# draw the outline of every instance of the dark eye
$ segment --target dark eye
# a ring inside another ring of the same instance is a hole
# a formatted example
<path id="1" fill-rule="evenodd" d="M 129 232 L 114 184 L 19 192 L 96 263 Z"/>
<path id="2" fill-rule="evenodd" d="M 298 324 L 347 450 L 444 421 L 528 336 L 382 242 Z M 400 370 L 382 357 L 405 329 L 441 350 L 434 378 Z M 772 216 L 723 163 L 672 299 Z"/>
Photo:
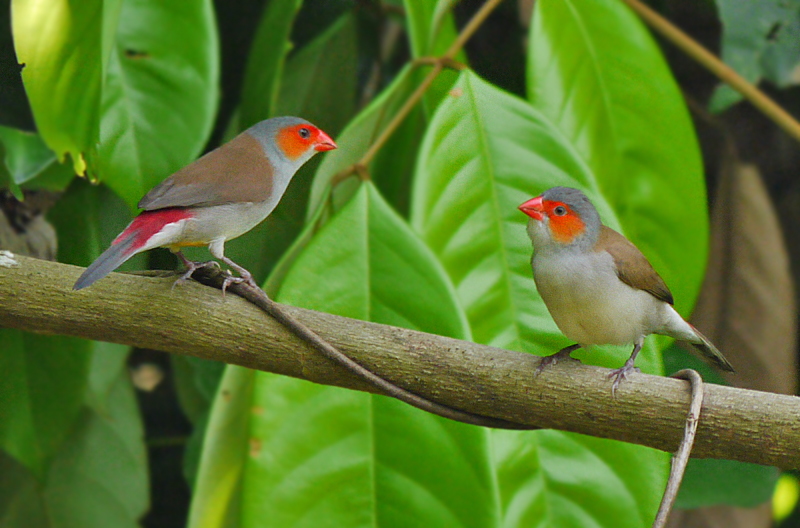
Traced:
<path id="1" fill-rule="evenodd" d="M 308 139 L 310 137 L 311 133 L 309 129 L 307 128 L 300 128 L 298 134 L 299 132 L 300 137 L 304 139 Z"/>
<path id="2" fill-rule="evenodd" d="M 553 211 L 556 216 L 563 216 L 567 214 L 567 209 L 563 206 L 556 206 Z"/>

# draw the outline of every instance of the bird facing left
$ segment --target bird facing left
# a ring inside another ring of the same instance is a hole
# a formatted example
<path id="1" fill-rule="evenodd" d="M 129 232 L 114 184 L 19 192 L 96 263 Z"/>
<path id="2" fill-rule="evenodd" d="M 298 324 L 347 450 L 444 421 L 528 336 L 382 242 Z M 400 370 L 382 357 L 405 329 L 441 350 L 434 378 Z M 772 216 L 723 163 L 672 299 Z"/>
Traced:
<path id="1" fill-rule="evenodd" d="M 332 150 L 338 147 L 329 135 L 307 121 L 296 117 L 276 117 L 257 123 L 230 141 L 173 174 L 145 195 L 137 205 L 143 210 L 77 280 L 73 289 L 78 290 L 89 286 L 110 273 L 135 254 L 158 247 L 166 247 L 180 258 L 187 270 L 175 283 L 187 280 L 197 268 L 213 264 L 192 262 L 183 255 L 181 248 L 189 246 L 208 246 L 210 253 L 238 273 L 238 277 L 228 276 L 223 285 L 223 293 L 228 284 L 246 282 L 257 287 L 250 273 L 224 255 L 224 243 L 245 233 L 267 218 L 279 203 L 296 171 L 318 152 Z"/>
<path id="2" fill-rule="evenodd" d="M 708 361 L 722 370 L 733 371 L 732 366 L 717 348 L 695 328 L 683 319 L 673 307 L 673 297 L 664 281 L 637 247 L 621 234 L 602 224 L 598 212 L 582 191 L 565 187 L 554 187 L 520 205 L 519 209 L 530 217 L 527 229 L 534 250 L 531 262 L 534 280 L 541 297 L 555 322 L 564 335 L 577 343 L 541 360 L 539 370 L 569 356 L 576 348 L 607 344 L 617 345 L 634 344 L 633 351 L 623 367 L 612 371 L 609 377 L 613 378 L 612 394 L 634 368 L 634 363 L 647 335 L 656 333 L 688 342 Z"/>

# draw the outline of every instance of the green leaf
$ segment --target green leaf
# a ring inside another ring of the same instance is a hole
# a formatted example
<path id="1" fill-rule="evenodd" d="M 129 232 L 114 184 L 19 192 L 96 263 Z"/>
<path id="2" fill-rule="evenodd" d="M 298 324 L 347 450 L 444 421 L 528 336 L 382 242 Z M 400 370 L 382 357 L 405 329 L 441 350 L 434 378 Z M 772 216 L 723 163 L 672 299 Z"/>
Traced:
<path id="1" fill-rule="evenodd" d="M 643 252 L 663 277 L 675 296 L 676 308 L 685 315 L 691 311 L 703 279 L 707 254 L 708 228 L 705 187 L 698 145 L 682 95 L 656 44 L 640 20 L 624 3 L 599 0 L 543 0 L 536 3 L 529 44 L 528 81 L 529 98 L 577 151 L 594 175 L 594 183 L 613 208 L 627 235 Z M 537 194 L 550 184 L 536 189 Z"/>
<path id="2" fill-rule="evenodd" d="M 98 158 L 99 176 L 126 201 L 132 209 L 143 195 L 166 177 L 195 159 L 207 140 L 214 122 L 219 95 L 219 51 L 213 7 L 210 0 L 188 2 L 180 0 L 162 1 L 124 2 L 102 92 L 103 107 Z"/>
<path id="3" fill-rule="evenodd" d="M 414 58 L 443 56 L 455 41 L 458 35 L 452 9 L 455 3 L 453 0 L 404 0 L 404 5 L 412 54 Z M 428 90 L 423 98 L 426 117 L 430 117 L 438 104 L 459 76 L 456 72 L 445 68 L 439 75 Z M 415 74 L 417 84 L 419 84 L 427 73 L 430 67 L 418 68 Z M 463 50 L 456 55 L 455 59 L 466 64 L 466 55 Z"/>
<path id="4" fill-rule="evenodd" d="M 367 523 L 388 526 L 418 525 L 443 526 L 483 526 L 496 523 L 497 513 L 487 457 L 485 431 L 435 417 L 384 397 L 369 395 L 258 373 L 255 395 L 258 410 L 250 423 L 256 447 L 245 474 L 246 495 L 269 498 L 244 505 L 244 520 L 257 519 L 268 511 L 276 526 L 292 525 L 301 519 L 313 525 L 334 519 L 336 525 L 351 526 Z M 318 233 L 288 273 L 279 294 L 281 301 L 338 314 L 449 335 L 465 335 L 466 324 L 453 300 L 453 292 L 437 262 L 369 183 L 364 183 L 346 206 Z M 325 281 L 314 279 L 325 269 Z M 283 462 L 276 468 L 272 459 Z"/>
<path id="5" fill-rule="evenodd" d="M 26 92 L 32 108 L 37 127 L 46 144 L 62 159 L 66 153 L 72 158 L 75 171 L 81 175 L 87 169 L 87 158 L 91 156 L 99 137 L 100 101 L 103 78 L 103 25 L 106 18 L 109 25 L 113 24 L 112 19 L 119 1 L 106 3 L 101 0 L 88 0 L 78 3 L 67 0 L 55 0 L 45 3 L 14 0 L 12 4 L 12 25 L 14 44 L 19 62 L 25 64 L 22 74 Z"/>
<path id="6" fill-rule="evenodd" d="M 73 430 L 56 455 L 45 477 L 39 482 L 31 472 L 0 451 L 0 524 L 5 528 L 53 528 L 77 526 L 84 528 L 128 527 L 135 528 L 148 507 L 147 472 L 142 425 L 139 419 L 135 397 L 124 366 L 120 364 L 113 382 L 109 387 L 105 403 L 105 410 L 102 414 L 84 407 Z"/>
<path id="7" fill-rule="evenodd" d="M 667 462 L 663 454 L 647 449 L 631 449 L 629 444 L 575 434 L 566 434 L 556 431 L 515 432 L 495 430 L 491 434 L 504 509 L 504 526 L 526 528 L 536 526 L 586 526 L 641 527 L 650 526 L 663 492 L 663 482 L 657 478 L 642 478 L 642 475 L 660 474 L 664 472 Z"/>
<path id="8" fill-rule="evenodd" d="M 4 161 L 13 182 L 18 185 L 27 182 L 39 174 L 49 165 L 55 161 L 55 155 L 44 143 L 38 135 L 16 129 L 0 126 L 0 142 L 5 150 Z"/>
<path id="9" fill-rule="evenodd" d="M 464 71 L 451 96 L 440 105 L 424 139 L 418 164 L 412 203 L 412 224 L 441 260 L 456 287 L 460 302 L 466 311 L 475 341 L 504 348 L 549 355 L 568 343 L 557 330 L 537 292 L 532 279 L 530 265 L 531 245 L 526 233 L 524 216 L 515 209 L 520 203 L 550 186 L 561 185 L 584 187 L 607 223 L 619 228 L 617 218 L 598 189 L 596 180 L 577 152 L 544 116 L 525 102 Z M 606 490 L 627 505 L 637 497 L 630 489 L 663 489 L 667 468 L 667 455 L 640 446 L 586 442 L 576 435 L 551 431 L 530 433 L 493 432 L 493 440 L 503 442 L 503 450 L 496 452 L 504 515 L 510 526 L 528 526 L 525 520 L 540 518 L 545 526 L 586 526 L 587 522 L 561 523 L 559 518 L 573 514 L 558 512 L 576 491 L 596 488 L 599 477 L 611 471 L 619 484 Z M 629 347 L 599 347 L 575 355 L 591 363 L 618 367 L 630 353 Z M 562 474 L 547 473 L 559 446 L 577 446 L 572 455 L 582 462 L 565 467 Z M 605 504 L 579 510 L 599 526 L 616 526 L 617 519 L 606 517 Z M 647 372 L 661 372 L 660 359 L 649 339 L 640 366 Z M 643 518 L 654 515 L 658 499 L 642 502 Z M 625 458 L 639 461 L 630 468 Z M 570 482 L 570 486 L 558 485 L 557 480 Z"/>
<path id="10" fill-rule="evenodd" d="M 712 459 L 690 459 L 676 502 L 675 507 L 682 509 L 691 509 L 722 504 L 746 508 L 752 508 L 771 499 L 781 472 L 777 468 L 730 460 Z"/>
<path id="11" fill-rule="evenodd" d="M 89 342 L 74 338 L 31 334 L 9 329 L 0 329 L 0 372 L 4 373 L 0 388 L 0 447 L 22 463 L 38 476 L 43 475 L 49 461 L 68 435 L 82 407 L 91 357 Z"/>
<path id="12" fill-rule="evenodd" d="M 335 181 L 341 173 L 356 163 L 367 151 L 383 130 L 414 88 L 412 69 L 406 66 L 396 77 L 375 99 L 352 120 L 336 140 L 339 148 L 326 155 L 315 175 L 312 183 L 306 219 L 310 221 L 318 212 L 318 208 L 330 205 L 330 211 L 335 212 L 348 202 L 358 187 L 357 177 L 353 174 L 343 181 Z M 387 144 L 383 149 L 393 153 L 391 157 L 392 163 L 370 164 L 369 171 L 379 188 L 383 188 L 382 183 L 398 181 L 403 177 L 397 174 L 397 165 L 403 166 L 407 151 L 403 149 L 392 149 L 392 144 Z"/>
<path id="13" fill-rule="evenodd" d="M 239 445 L 226 445 L 227 452 L 247 450 L 240 507 L 218 507 L 216 511 L 241 510 L 241 526 L 335 525 L 340 526 L 493 526 L 500 520 L 489 463 L 486 431 L 436 417 L 390 399 L 264 373 L 257 373 L 252 400 L 227 409 L 232 416 L 247 416 L 249 431 L 237 428 Z M 364 182 L 346 205 L 321 229 L 295 261 L 279 292 L 280 301 L 380 322 L 463 337 L 467 334 L 464 316 L 454 302 L 452 290 L 441 267 L 370 183 Z M 230 526 L 222 523 L 209 523 L 202 526 Z"/>
<path id="14" fill-rule="evenodd" d="M 768 79 L 781 88 L 798 83 L 796 72 L 800 62 L 800 0 L 769 0 L 757 2 L 743 2 L 735 0 L 716 0 L 723 31 L 721 44 L 723 61 L 750 82 L 757 83 L 763 78 Z M 741 100 L 743 96 L 725 84 L 721 84 L 713 94 L 710 104 L 711 111 L 718 112 Z"/>
<path id="15" fill-rule="evenodd" d="M 262 120 L 273 116 L 273 110 L 278 93 L 280 80 L 285 58 L 292 46 L 289 39 L 293 22 L 302 4 L 302 0 L 270 1 L 264 10 L 261 21 L 249 53 L 243 84 L 240 111 L 240 122 L 242 130 Z"/>
<path id="16" fill-rule="evenodd" d="M 275 107 L 275 115 L 299 115 L 322 128 L 334 138 L 354 114 L 357 94 L 357 68 L 356 27 L 353 13 L 347 13 L 341 17 L 311 42 L 290 56 L 286 63 L 280 82 L 279 94 Z"/>
<path id="17" fill-rule="evenodd" d="M 205 437 L 187 524 L 188 528 L 241 528 L 242 476 L 250 448 L 249 425 L 254 410 L 252 405 L 255 371 L 231 365 L 226 368 L 211 411 Z"/>
<path id="18" fill-rule="evenodd" d="M 62 336 L 43 336 L 8 330 L 2 330 L 0 367 L 6 374 L 0 388 L 0 445 L 39 476 L 43 475 L 50 459 L 72 428 L 86 397 L 98 411 L 103 409 L 104 396 L 122 361 L 112 353 L 126 354 L 128 347 L 106 343 L 99 343 Z M 105 187 L 93 186 L 78 178 L 48 214 L 58 233 L 60 261 L 85 266 L 100 254 L 129 221 L 129 213 L 124 203 Z M 141 258 L 127 265 L 142 267 Z M 91 368 L 98 361 L 104 366 Z"/>

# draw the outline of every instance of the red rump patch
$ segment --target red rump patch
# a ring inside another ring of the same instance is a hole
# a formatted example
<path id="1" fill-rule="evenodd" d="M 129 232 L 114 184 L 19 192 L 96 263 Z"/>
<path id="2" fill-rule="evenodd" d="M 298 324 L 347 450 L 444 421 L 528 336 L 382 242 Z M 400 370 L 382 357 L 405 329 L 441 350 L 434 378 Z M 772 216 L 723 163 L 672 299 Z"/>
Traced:
<path id="1" fill-rule="evenodd" d="M 123 232 L 113 241 L 112 246 L 132 236 L 135 237 L 133 245 L 131 249 L 134 250 L 144 246 L 149 239 L 160 231 L 167 225 L 186 219 L 193 217 L 192 213 L 186 209 L 180 208 L 167 208 L 151 211 L 145 211 L 139 214 Z"/>

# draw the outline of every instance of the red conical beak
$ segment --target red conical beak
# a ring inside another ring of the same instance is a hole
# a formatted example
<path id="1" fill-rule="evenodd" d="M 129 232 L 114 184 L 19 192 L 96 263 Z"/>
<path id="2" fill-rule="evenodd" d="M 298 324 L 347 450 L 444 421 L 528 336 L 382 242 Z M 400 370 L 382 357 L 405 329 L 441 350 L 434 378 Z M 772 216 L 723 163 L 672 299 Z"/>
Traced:
<path id="1" fill-rule="evenodd" d="M 337 147 L 336 143 L 324 132 L 320 130 L 317 145 L 313 148 L 317 151 L 328 151 L 336 149 Z"/>
<path id="2" fill-rule="evenodd" d="M 540 195 L 525 202 L 518 207 L 518 209 L 530 217 L 540 222 L 543 218 L 542 196 Z"/>

